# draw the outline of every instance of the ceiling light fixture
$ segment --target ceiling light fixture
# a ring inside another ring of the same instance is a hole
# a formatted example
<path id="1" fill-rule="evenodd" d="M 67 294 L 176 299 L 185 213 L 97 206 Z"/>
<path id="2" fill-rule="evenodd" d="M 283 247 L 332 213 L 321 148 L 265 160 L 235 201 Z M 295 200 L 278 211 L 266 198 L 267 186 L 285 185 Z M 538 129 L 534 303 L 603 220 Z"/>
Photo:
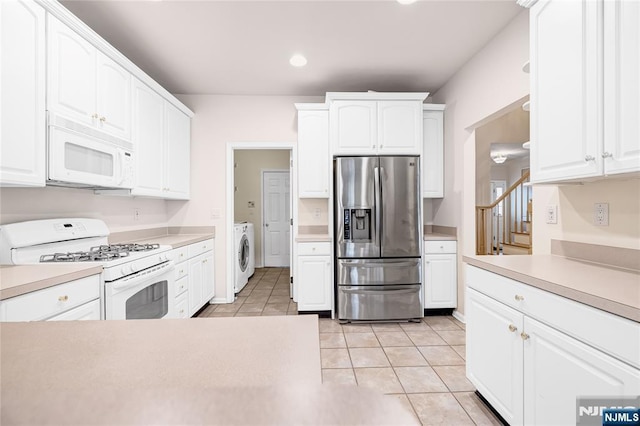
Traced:
<path id="1" fill-rule="evenodd" d="M 302 67 L 306 65 L 307 64 L 307 60 L 303 55 L 299 54 L 296 54 L 291 57 L 289 61 L 292 66 L 297 67 Z"/>
<path id="2" fill-rule="evenodd" d="M 507 160 L 507 156 L 502 154 L 498 154 L 493 156 L 492 155 L 492 160 L 497 164 L 501 164 L 505 162 Z"/>
<path id="3" fill-rule="evenodd" d="M 406 5 L 408 5 L 416 2 L 418 0 L 396 0 L 399 4 Z"/>

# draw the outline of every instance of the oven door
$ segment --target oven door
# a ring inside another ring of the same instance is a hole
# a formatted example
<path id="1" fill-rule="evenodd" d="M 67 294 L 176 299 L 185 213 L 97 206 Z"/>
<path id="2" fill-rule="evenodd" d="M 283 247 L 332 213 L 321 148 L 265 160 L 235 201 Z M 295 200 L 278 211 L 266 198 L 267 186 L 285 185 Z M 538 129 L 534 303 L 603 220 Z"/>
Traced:
<path id="1" fill-rule="evenodd" d="M 175 269 L 173 262 L 169 261 L 114 281 L 105 283 L 105 318 L 108 320 L 143 319 L 176 318 L 175 311 L 175 285 L 174 281 Z"/>

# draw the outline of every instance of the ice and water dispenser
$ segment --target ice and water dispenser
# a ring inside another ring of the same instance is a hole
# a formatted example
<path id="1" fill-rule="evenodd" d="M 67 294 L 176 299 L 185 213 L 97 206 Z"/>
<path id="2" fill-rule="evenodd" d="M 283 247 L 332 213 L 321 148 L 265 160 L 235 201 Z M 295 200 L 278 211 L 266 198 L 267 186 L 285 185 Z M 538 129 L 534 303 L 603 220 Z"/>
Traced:
<path id="1" fill-rule="evenodd" d="M 344 209 L 344 239 L 353 242 L 370 242 L 372 238 L 372 208 L 357 208 L 355 209 Z"/>

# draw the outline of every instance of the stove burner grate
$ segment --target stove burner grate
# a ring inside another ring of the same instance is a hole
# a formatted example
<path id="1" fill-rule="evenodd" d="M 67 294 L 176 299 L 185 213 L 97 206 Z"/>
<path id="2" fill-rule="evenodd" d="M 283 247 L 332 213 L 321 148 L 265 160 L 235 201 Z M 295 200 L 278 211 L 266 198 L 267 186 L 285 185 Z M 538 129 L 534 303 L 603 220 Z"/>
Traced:
<path id="1" fill-rule="evenodd" d="M 159 248 L 160 244 L 115 244 L 111 245 L 103 245 L 91 247 L 89 251 L 47 254 L 40 257 L 40 262 L 72 262 L 95 261 L 109 261 L 129 256 L 131 252 L 142 252 L 154 250 Z"/>

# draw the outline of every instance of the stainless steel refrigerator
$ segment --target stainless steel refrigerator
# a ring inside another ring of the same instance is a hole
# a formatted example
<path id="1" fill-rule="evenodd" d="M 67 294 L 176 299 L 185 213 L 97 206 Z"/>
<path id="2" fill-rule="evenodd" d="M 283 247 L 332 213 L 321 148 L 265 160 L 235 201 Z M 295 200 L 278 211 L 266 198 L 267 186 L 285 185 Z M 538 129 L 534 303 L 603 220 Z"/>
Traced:
<path id="1" fill-rule="evenodd" d="M 401 320 L 423 317 L 421 301 L 421 249 L 422 233 L 419 228 L 421 211 L 420 194 L 419 157 L 407 156 L 374 156 L 370 157 L 336 157 L 334 161 L 335 247 L 335 272 L 337 315 L 339 320 Z"/>

